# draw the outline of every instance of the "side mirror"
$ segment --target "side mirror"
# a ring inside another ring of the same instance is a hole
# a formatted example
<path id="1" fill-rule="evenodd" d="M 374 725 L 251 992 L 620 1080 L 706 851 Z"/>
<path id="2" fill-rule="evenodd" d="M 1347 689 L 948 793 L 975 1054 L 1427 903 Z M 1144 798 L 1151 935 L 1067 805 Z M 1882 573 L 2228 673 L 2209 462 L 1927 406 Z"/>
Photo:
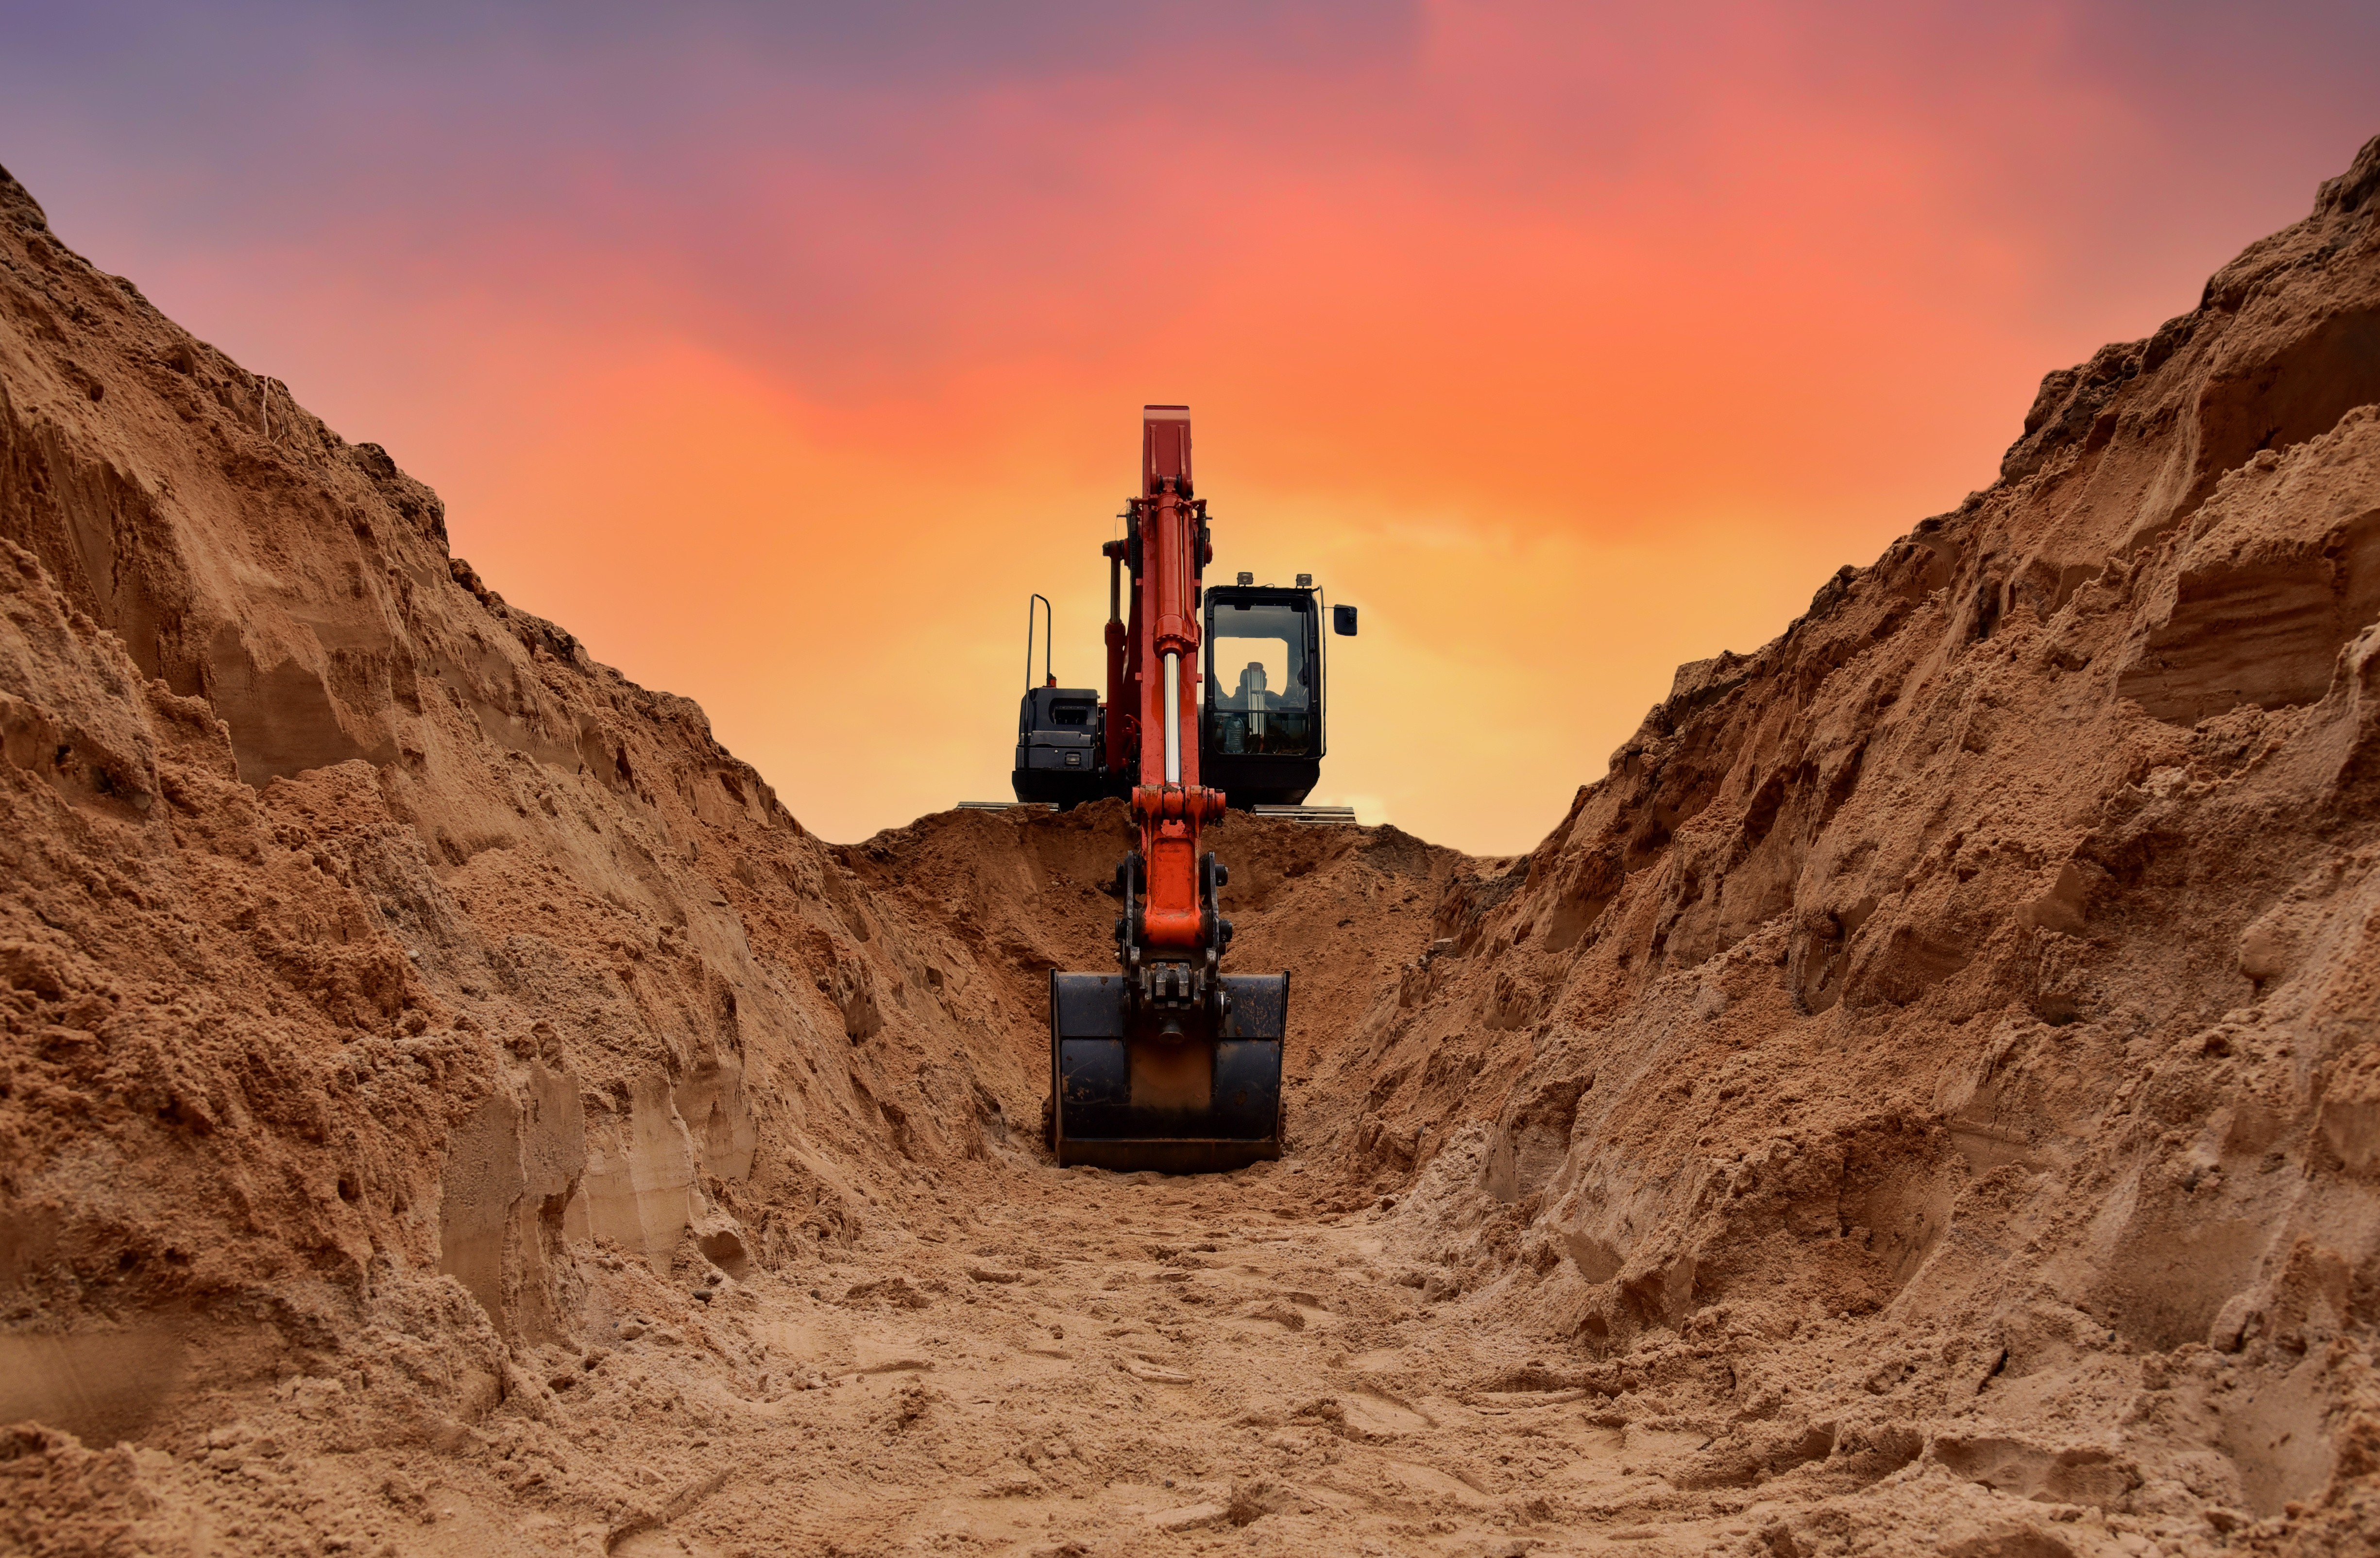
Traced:
<path id="1" fill-rule="evenodd" d="M 1340 636 L 1356 636 L 1358 627 L 1358 612 L 1355 606 L 1348 604 L 1337 604 L 1332 607 L 1334 633 Z"/>

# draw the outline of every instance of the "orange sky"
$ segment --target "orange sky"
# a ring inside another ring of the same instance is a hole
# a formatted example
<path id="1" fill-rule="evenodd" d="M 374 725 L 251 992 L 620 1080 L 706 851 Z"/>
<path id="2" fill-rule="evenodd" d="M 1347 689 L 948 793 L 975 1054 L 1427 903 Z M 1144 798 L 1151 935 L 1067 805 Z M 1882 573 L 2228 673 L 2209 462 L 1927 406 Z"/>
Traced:
<path id="1" fill-rule="evenodd" d="M 1046 6 L 1029 37 L 771 25 L 727 7 L 668 37 L 453 30 L 365 38 L 257 7 L 257 77 L 188 90 L 169 35 L 128 65 L 79 33 L 44 40 L 66 65 L 1 90 L 0 151 L 71 242 L 445 495 L 455 548 L 514 602 L 563 622 L 634 678 L 693 697 L 816 831 L 847 840 L 961 799 L 1005 797 L 1027 590 L 1056 601 L 1060 679 L 1097 680 L 1106 539 L 1135 474 L 1141 403 L 1188 402 L 1223 575 L 1306 572 L 1365 612 L 1362 637 L 1332 644 L 1332 750 L 1317 797 L 1479 852 L 1527 848 L 1664 691 L 1676 663 L 1765 642 L 1831 572 L 1989 481 L 2042 372 L 2192 306 L 2202 276 L 2250 238 L 2299 214 L 2366 133 L 2374 29 L 2352 8 L 2303 7 L 2246 46 L 2215 11 L 2034 6 L 1972 25 L 1953 12 L 1714 5 L 1638 16 L 1585 6 L 1221 6 L 1211 24 Z M 122 94 L 128 126 L 69 91 L 78 60 Z"/>

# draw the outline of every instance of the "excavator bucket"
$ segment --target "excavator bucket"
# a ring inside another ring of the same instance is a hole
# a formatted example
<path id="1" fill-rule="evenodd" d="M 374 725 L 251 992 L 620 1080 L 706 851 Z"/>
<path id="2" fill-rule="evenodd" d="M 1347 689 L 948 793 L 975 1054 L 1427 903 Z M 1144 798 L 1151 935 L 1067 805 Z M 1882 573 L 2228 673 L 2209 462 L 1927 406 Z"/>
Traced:
<path id="1" fill-rule="evenodd" d="M 1202 1011 L 1184 1016 L 1134 1009 L 1124 975 L 1052 972 L 1050 996 L 1052 1106 L 1050 1141 L 1060 1165 L 1087 1164 L 1114 1170 L 1181 1173 L 1225 1171 L 1281 1156 L 1282 1060 L 1289 975 L 1224 975 L 1220 1021 Z"/>

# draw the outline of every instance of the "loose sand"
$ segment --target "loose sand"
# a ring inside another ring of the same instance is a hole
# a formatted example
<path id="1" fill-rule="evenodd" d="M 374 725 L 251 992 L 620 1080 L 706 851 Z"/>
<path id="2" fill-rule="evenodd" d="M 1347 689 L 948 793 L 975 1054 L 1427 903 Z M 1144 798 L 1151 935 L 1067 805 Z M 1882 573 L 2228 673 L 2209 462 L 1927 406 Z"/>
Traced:
<path id="1" fill-rule="evenodd" d="M 1293 970 L 1289 1157 L 1233 1175 L 1173 1179 L 1055 1169 L 1039 1148 L 1048 970 L 1103 967 L 1123 811 L 942 813 L 852 847 L 817 841 L 684 700 L 634 687 L 450 556 L 437 497 L 81 262 L 0 176 L 0 1548 L 46 1552 L 1943 1553 L 2371 1552 L 2380 1504 L 2380 140 L 2295 225 L 2217 273 L 2200 309 L 2047 379 L 1997 483 L 1821 587 L 1806 614 L 1758 651 L 1697 663 L 1530 855 L 1483 861 L 1384 829 L 1227 822 L 1237 967 Z"/>

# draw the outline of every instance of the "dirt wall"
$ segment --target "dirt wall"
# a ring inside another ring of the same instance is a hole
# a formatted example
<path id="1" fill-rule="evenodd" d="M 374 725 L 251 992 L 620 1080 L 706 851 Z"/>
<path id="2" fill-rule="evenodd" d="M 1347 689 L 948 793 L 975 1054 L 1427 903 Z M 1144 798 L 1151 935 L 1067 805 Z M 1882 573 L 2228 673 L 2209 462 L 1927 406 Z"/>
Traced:
<path id="1" fill-rule="evenodd" d="M 1240 968 L 1292 970 L 1290 1164 L 1174 1192 L 1186 1218 L 1239 1219 L 1253 1273 L 1293 1224 L 1363 1296 L 1271 1287 L 1232 1335 L 1342 1340 L 1263 1364 L 1325 1394 L 1206 1408 L 1292 1457 L 1213 1506 L 1290 1552 L 1367 1518 L 1391 1551 L 1627 1541 L 1785 1552 L 1922 1547 L 1955 1508 L 1961 1552 L 2359 1552 L 2380 1503 L 2380 1396 L 2370 1369 L 2380 1268 L 2380 141 L 2295 225 L 2219 271 L 2195 310 L 2046 379 L 1997 483 L 1831 579 L 1774 642 L 1694 664 L 1530 855 L 1478 861 L 1395 832 L 1232 819 L 1220 830 Z M 1105 965 L 1123 811 L 943 813 L 849 847 L 817 841 L 684 699 L 635 687 L 452 557 L 437 497 L 75 256 L 5 175 L 0 185 L 0 1414 L 13 1542 L 53 1551 L 197 1551 L 236 1525 L 246 1551 L 311 1550 L 334 1528 L 445 1552 L 425 1477 L 551 1524 L 553 1550 L 632 1548 L 725 1486 L 735 1457 L 694 1449 L 664 1498 L 636 1469 L 699 1375 L 722 1413 L 778 1413 L 847 1310 L 957 1325 L 1077 1245 L 1091 1312 L 1141 1257 L 1122 1206 L 1145 1186 L 1059 1175 L 1039 1154 L 1048 970 Z M 1494 1418 L 1570 1410 L 1576 1466 L 1624 1445 L 1624 1477 L 1571 1498 L 1520 1485 Z M 921 1397 L 783 1444 L 821 1478 L 937 1419 Z M 1277 1479 L 1400 1439 L 1476 1463 L 1444 1486 L 1391 1467 L 1355 1492 Z M 354 1497 L 332 1509 L 231 1479 L 269 1442 Z M 1061 1456 L 1024 1452 L 985 1485 L 1067 1495 Z M 891 1540 L 856 1493 L 844 1526 L 799 1525 L 808 1542 Z M 1113 1360 L 1138 1391 L 1191 1378 L 1145 1351 Z M 1086 1383 L 1075 1439 L 1137 1405 Z M 1174 1538 L 1123 1512 L 1116 1552 Z M 989 1454 L 953 1427 L 940 1474 Z M 1001 1225 L 967 1264 L 939 1248 Z M 1002 1357 L 1073 1357 L 1013 1334 Z"/>
<path id="2" fill-rule="evenodd" d="M 58 243 L 21 187 L 0 180 L 0 711 L 9 1078 L 0 1103 L 0 1279 L 13 1348 L 39 1352 L 84 1323 L 150 1312 L 225 1315 L 295 1282 L 361 1306 L 383 1284 L 452 1275 L 507 1340 L 576 1334 L 575 1250 L 608 1242 L 665 1267 L 696 1247 L 722 1260 L 776 1262 L 852 1235 L 902 1196 L 913 1164 L 961 1161 L 1040 1100 L 1005 1042 L 980 1049 L 941 994 L 969 975 L 940 906 L 919 922 L 870 902 L 852 856 L 806 834 L 759 775 L 718 747 L 696 704 L 630 685 L 554 626 L 510 607 L 446 548 L 441 504 L 373 445 L 354 445 Z M 30 1371 L 0 1414 L 89 1426 Z M 1011 980 L 1012 1025 L 1026 1023 L 1030 980 Z M 1012 961 L 1041 932 L 1023 915 Z"/>
<path id="3" fill-rule="evenodd" d="M 1386 1192 L 1429 1165 L 1400 1215 L 1482 1312 L 1576 1336 L 1594 1356 L 1666 1357 L 1677 1403 L 1711 1401 L 1706 1371 L 1723 1367 L 1731 1400 L 1773 1392 L 1795 1422 L 1903 1444 L 1947 1467 L 2006 1459 L 2018 1484 L 2074 1455 L 2108 1457 L 2133 1507 L 2306 1515 L 2350 1552 L 2373 1529 L 2371 1328 L 2380 1317 L 2380 1218 L 2371 1079 L 2380 1063 L 2380 141 L 2299 223 L 2218 272 L 2198 310 L 2047 379 L 1996 485 L 1916 527 L 1868 568 L 1844 568 L 1768 646 L 1680 668 L 1674 688 L 1537 849 L 1440 904 L 1444 954 L 1415 968 L 1355 1069 L 1373 1085 L 1349 1141 Z M 1879 1369 L 1825 1371 L 1779 1344 L 1832 1321 L 1853 1323 Z M 1764 1481 L 1799 1465 L 1796 1436 L 1742 1429 L 1708 1450 Z M 1946 1418 L 1973 1427 L 2021 1449 L 1953 1450 Z"/>

